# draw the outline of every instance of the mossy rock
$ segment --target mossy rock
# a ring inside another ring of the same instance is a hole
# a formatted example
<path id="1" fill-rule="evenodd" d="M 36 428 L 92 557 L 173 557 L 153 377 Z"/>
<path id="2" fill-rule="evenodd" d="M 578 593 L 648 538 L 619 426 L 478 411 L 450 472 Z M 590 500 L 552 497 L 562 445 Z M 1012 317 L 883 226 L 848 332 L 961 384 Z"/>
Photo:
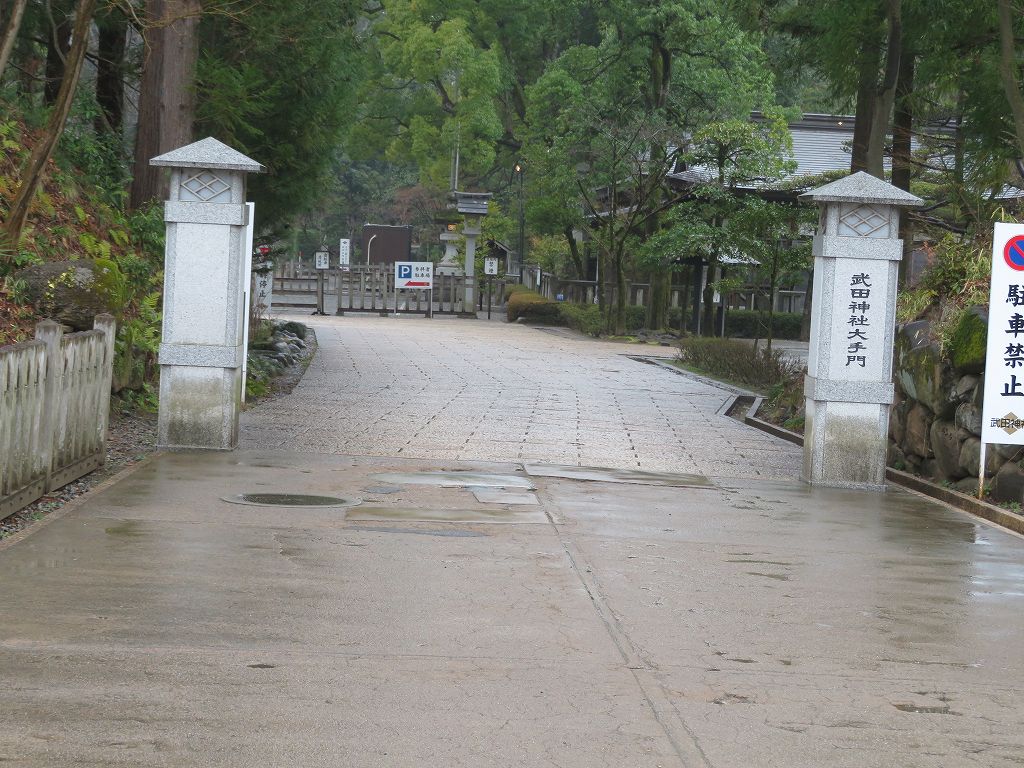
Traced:
<path id="1" fill-rule="evenodd" d="M 984 310 L 980 308 L 973 308 L 963 314 L 953 331 L 947 346 L 949 359 L 954 369 L 960 373 L 980 373 L 984 370 L 987 340 L 987 318 L 983 317 Z"/>
<path id="2" fill-rule="evenodd" d="M 278 327 L 282 330 L 293 334 L 299 338 L 305 340 L 308 332 L 308 327 L 301 323 L 294 321 L 288 321 L 280 324 Z"/>

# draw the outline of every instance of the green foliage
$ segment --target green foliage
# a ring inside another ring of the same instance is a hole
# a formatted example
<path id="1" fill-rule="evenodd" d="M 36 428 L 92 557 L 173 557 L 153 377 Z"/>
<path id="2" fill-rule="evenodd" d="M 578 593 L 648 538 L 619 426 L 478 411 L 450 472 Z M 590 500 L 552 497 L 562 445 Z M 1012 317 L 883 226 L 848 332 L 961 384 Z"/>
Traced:
<path id="1" fill-rule="evenodd" d="M 987 344 L 987 324 L 977 313 L 968 310 L 961 313 L 959 318 L 953 326 L 948 339 L 944 345 L 944 349 L 956 371 L 971 373 L 979 373 L 984 370 Z"/>
<path id="2" fill-rule="evenodd" d="M 733 310 L 726 311 L 726 336 L 749 339 L 762 339 L 767 338 L 768 328 L 768 316 L 766 312 L 751 310 Z M 803 317 L 801 313 L 791 313 L 775 312 L 772 318 L 772 338 L 777 339 L 796 340 L 800 338 L 801 327 Z"/>
<path id="3" fill-rule="evenodd" d="M 591 304 L 583 304 L 561 303 L 558 308 L 565 325 L 589 336 L 598 337 L 606 331 L 606 322 L 599 306 Z"/>
<path id="4" fill-rule="evenodd" d="M 933 304 L 936 298 L 936 293 L 932 290 L 925 288 L 917 288 L 915 289 L 903 290 L 898 293 L 897 300 L 896 319 L 898 323 L 906 323 L 919 319 Z"/>
<path id="5" fill-rule="evenodd" d="M 780 351 L 762 348 L 755 351 L 752 346 L 745 343 L 728 339 L 693 337 L 681 340 L 679 359 L 682 364 L 693 367 L 717 377 L 750 386 L 760 391 L 768 390 L 799 375 L 803 367 L 783 357 Z"/>
<path id="6" fill-rule="evenodd" d="M 507 321 L 512 322 L 521 319 L 528 322 L 550 325 L 562 325 L 563 321 L 560 312 L 560 304 L 532 291 L 522 290 L 514 293 L 509 297 L 506 303 Z"/>
<path id="7" fill-rule="evenodd" d="M 226 0 L 219 12 L 205 14 L 201 23 L 201 54 L 196 73 L 197 135 L 212 135 L 267 165 L 268 173 L 250 179 L 250 196 L 256 203 L 262 228 L 274 226 L 306 208 L 321 197 L 345 127 L 352 123 L 354 86 L 365 58 L 356 34 L 356 21 L 361 9 L 354 0 L 326 3 L 315 0 L 300 0 L 248 3 L 240 13 Z"/>

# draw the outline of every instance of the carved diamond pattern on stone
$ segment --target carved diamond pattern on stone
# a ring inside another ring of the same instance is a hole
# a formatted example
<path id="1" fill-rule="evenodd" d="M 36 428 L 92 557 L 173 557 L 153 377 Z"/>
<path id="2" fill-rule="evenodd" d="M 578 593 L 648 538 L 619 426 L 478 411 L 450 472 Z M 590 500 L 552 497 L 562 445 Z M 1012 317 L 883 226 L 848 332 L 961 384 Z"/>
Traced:
<path id="1" fill-rule="evenodd" d="M 217 202 L 225 193 L 230 191 L 230 185 L 215 174 L 207 170 L 202 170 L 189 177 L 182 182 L 181 187 L 189 193 L 193 199 L 203 202 Z M 183 200 L 188 196 L 182 195 Z"/>
<path id="2" fill-rule="evenodd" d="M 869 205 L 860 205 L 844 212 L 840 219 L 840 235 L 845 236 L 884 238 L 889 237 L 889 219 L 886 214 Z"/>

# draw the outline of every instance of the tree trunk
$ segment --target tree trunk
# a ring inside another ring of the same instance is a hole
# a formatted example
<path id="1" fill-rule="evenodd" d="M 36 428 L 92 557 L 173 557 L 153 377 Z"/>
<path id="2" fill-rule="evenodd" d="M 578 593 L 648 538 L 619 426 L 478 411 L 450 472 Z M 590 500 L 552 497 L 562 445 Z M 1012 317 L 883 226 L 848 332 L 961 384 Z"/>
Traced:
<path id="1" fill-rule="evenodd" d="M 127 19 L 119 9 L 113 7 L 97 20 L 98 32 L 98 56 L 96 82 L 96 98 L 102 114 L 96 121 L 96 132 L 100 134 L 108 131 L 118 136 L 122 134 L 124 105 L 124 60 L 126 51 L 128 26 Z"/>
<path id="2" fill-rule="evenodd" d="M 66 61 L 69 51 L 70 44 L 69 39 L 72 34 L 72 21 L 69 10 L 55 8 L 52 13 L 54 25 L 49 31 L 45 67 L 45 78 L 43 96 L 45 106 L 51 106 L 55 104 L 62 84 Z"/>
<path id="3" fill-rule="evenodd" d="M 649 304 L 647 316 L 647 326 L 653 330 L 660 330 L 668 327 L 668 306 L 670 301 L 672 277 L 673 273 L 670 268 L 653 269 L 649 274 Z"/>
<path id="4" fill-rule="evenodd" d="M 873 43 L 864 47 L 861 56 L 856 102 L 856 115 L 852 142 L 851 173 L 867 170 L 870 139 L 876 105 L 876 98 L 878 59 L 878 47 Z"/>
<path id="5" fill-rule="evenodd" d="M 1021 92 L 1017 69 L 1012 11 L 1010 0 L 998 0 L 1000 51 L 1000 72 L 1003 88 L 1009 104 L 1013 120 L 1016 140 L 1020 157 L 1024 157 L 1024 96 Z"/>
<path id="6" fill-rule="evenodd" d="M 900 67 L 902 35 L 901 0 L 889 0 L 887 13 L 888 29 L 885 70 L 875 98 L 876 102 L 873 112 L 866 159 L 866 171 L 877 178 L 884 179 L 883 165 L 885 141 L 888 132 Z"/>
<path id="7" fill-rule="evenodd" d="M 27 0 L 13 0 L 9 18 L 4 28 L 3 37 L 0 41 L 0 78 L 1 80 L 14 47 L 27 4 Z"/>
<path id="8" fill-rule="evenodd" d="M 130 194 L 130 207 L 138 208 L 155 199 L 162 199 L 166 193 L 163 169 L 150 167 L 149 161 L 154 157 L 191 142 L 194 119 L 194 75 L 198 52 L 198 25 L 201 8 L 200 0 L 148 0 L 147 5 L 147 54 L 140 86 L 139 115 L 133 178 Z"/>
<path id="9" fill-rule="evenodd" d="M 566 227 L 563 231 L 569 250 L 571 261 L 576 274 L 576 278 L 580 280 L 587 280 L 585 263 L 579 249 L 579 245 L 575 238 L 571 227 Z"/>
<path id="10" fill-rule="evenodd" d="M 76 7 L 71 46 L 67 55 L 63 76 L 54 106 L 42 135 L 33 148 L 27 165 L 21 175 L 21 182 L 3 226 L 3 233 L 10 248 L 18 248 L 31 203 L 43 179 L 47 163 L 51 157 L 64 128 L 71 107 L 89 42 L 89 34 L 97 0 L 79 0 Z"/>
<path id="11" fill-rule="evenodd" d="M 915 62 L 915 55 L 904 44 L 896 92 L 896 100 L 893 125 L 892 181 L 893 185 L 906 191 L 910 190 L 912 167 L 911 163 L 912 153 L 913 107 L 912 103 Z M 898 285 L 905 288 L 909 281 L 913 243 L 913 232 L 909 215 L 903 211 L 900 223 L 900 236 L 903 242 L 903 258 L 899 264 Z"/>

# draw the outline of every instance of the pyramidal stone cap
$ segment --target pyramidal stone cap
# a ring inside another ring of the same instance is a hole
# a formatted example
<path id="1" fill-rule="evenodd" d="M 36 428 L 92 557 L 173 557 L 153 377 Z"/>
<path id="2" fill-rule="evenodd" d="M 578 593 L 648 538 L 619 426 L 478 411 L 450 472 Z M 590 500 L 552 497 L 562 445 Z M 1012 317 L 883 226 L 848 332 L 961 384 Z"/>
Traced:
<path id="1" fill-rule="evenodd" d="M 874 203 L 905 207 L 919 207 L 925 203 L 922 199 L 896 187 L 889 183 L 865 172 L 860 171 L 846 177 L 817 188 L 801 195 L 800 200 L 818 203 L 827 202 L 841 202 Z"/>
<path id="2" fill-rule="evenodd" d="M 150 166 L 168 167 L 221 169 L 257 173 L 261 173 L 266 170 L 264 166 L 214 138 L 209 137 L 153 158 L 149 162 Z"/>

